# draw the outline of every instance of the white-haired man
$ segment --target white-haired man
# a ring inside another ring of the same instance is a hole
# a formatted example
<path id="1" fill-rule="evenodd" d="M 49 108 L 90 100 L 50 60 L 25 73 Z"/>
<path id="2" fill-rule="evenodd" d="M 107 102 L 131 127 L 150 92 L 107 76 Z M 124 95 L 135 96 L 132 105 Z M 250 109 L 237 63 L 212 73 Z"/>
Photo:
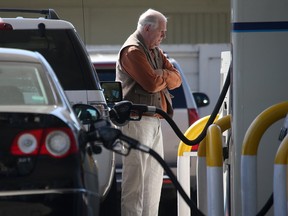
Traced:
<path id="1" fill-rule="evenodd" d="M 116 80 L 121 81 L 122 83 L 124 99 L 132 102 L 136 104 L 145 104 L 149 106 L 155 106 L 165 111 L 171 116 L 173 115 L 172 100 L 168 90 L 176 88 L 180 86 L 182 81 L 180 74 L 172 65 L 163 53 L 159 46 L 166 35 L 167 18 L 161 13 L 153 9 L 149 9 L 139 17 L 136 31 L 130 35 L 120 50 L 116 67 Z M 163 177 L 163 170 L 160 164 L 148 154 L 133 149 L 128 156 L 123 158 L 122 188 L 121 207 L 122 216 L 157 216 L 158 212 L 162 185 Z M 132 121 L 121 128 L 123 133 L 132 137 L 141 143 L 151 148 L 163 157 L 163 145 L 160 116 L 156 114 L 154 115 L 146 115 L 142 117 L 141 121 Z"/>

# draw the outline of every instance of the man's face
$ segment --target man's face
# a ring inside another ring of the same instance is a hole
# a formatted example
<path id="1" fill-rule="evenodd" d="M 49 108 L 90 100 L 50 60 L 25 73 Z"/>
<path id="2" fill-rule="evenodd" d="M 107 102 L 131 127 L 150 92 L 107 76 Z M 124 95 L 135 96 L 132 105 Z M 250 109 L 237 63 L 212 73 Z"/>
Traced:
<path id="1" fill-rule="evenodd" d="M 148 39 L 149 45 L 148 43 L 149 49 L 152 49 L 160 45 L 162 41 L 166 36 L 166 30 L 167 32 L 166 26 L 166 22 L 163 20 L 162 19 L 159 23 L 158 27 L 155 29 L 150 26 L 149 30 Z"/>

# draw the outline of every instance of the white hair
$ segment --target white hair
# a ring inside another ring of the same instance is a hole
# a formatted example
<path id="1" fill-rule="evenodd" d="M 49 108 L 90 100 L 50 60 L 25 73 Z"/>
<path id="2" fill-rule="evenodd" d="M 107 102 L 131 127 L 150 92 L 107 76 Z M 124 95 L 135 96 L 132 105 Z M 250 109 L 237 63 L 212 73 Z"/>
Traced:
<path id="1" fill-rule="evenodd" d="M 140 31 L 147 25 L 151 25 L 153 28 L 157 28 L 158 26 L 159 20 L 163 19 L 166 23 L 167 22 L 167 18 L 161 13 L 158 11 L 152 9 L 148 9 L 148 10 L 141 14 L 141 16 L 139 18 L 137 26 L 137 30 L 141 30 Z"/>

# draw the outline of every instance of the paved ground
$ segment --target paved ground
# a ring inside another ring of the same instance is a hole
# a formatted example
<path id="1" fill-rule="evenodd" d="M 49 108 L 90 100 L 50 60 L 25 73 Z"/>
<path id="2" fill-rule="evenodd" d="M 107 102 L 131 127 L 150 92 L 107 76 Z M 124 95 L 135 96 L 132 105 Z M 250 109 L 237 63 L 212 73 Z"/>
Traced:
<path id="1" fill-rule="evenodd" d="M 159 211 L 159 216 L 168 216 L 166 215 L 173 216 L 177 216 L 177 194 L 175 189 L 174 188 L 170 188 L 168 189 L 162 190 L 161 198 L 160 202 Z"/>
<path id="2" fill-rule="evenodd" d="M 159 209 L 159 215 L 157 216 L 168 216 L 166 215 L 173 216 L 177 216 L 177 194 L 174 188 L 170 188 L 168 189 L 162 190 L 161 199 Z M 120 209 L 120 200 L 121 194 L 118 190 L 117 197 L 110 198 L 110 203 L 104 204 L 105 206 L 106 204 L 105 209 L 100 212 L 100 216 L 121 216 Z M 111 203 L 111 199 L 113 203 L 112 205 Z"/>

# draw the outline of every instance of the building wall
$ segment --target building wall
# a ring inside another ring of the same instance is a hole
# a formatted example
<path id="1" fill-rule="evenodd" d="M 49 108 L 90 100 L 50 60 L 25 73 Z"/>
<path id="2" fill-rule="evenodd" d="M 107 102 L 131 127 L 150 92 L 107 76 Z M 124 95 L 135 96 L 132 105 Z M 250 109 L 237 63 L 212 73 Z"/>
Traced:
<path id="1" fill-rule="evenodd" d="M 117 44 L 122 44 L 126 37 L 135 30 L 139 15 L 147 9 L 152 8 L 160 11 L 168 17 L 168 27 L 167 39 L 163 42 L 166 44 L 187 44 L 210 43 L 230 43 L 230 1 L 226 0 L 181 0 L 175 1 L 169 0 L 163 1 L 159 0 L 157 1 L 153 0 L 139 1 L 124 0 L 120 1 L 116 0 L 60 0 L 56 1 L 46 0 L 37 1 L 33 0 L 1 0 L 0 7 L 11 7 L 37 9 L 54 8 L 60 17 L 73 23 L 85 43 L 90 45 Z M 1 12 L 0 16 L 3 16 Z"/>

